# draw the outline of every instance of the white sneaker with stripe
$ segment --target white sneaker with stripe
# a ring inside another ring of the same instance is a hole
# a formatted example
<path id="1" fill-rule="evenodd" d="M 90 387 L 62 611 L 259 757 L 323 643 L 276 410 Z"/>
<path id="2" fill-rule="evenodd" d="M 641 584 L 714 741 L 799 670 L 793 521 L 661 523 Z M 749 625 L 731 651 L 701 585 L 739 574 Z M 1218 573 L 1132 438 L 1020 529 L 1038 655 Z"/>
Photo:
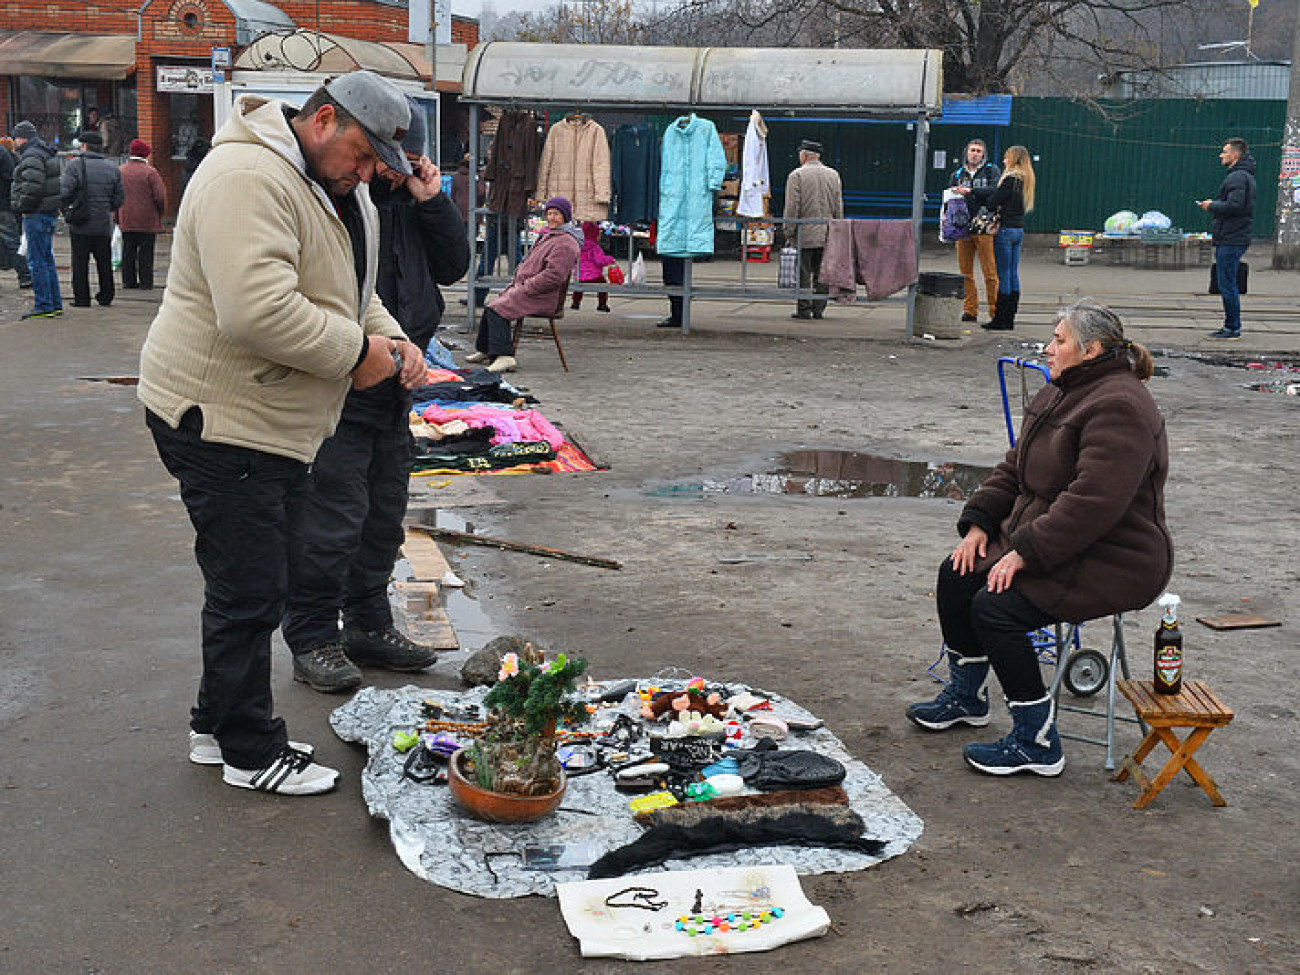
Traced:
<path id="1" fill-rule="evenodd" d="M 214 766 L 223 764 L 222 754 L 214 735 L 199 733 L 192 730 L 189 733 L 189 760 L 194 764 Z M 289 745 L 298 751 L 310 754 L 314 754 L 314 746 L 307 743 L 291 741 Z"/>
<path id="2" fill-rule="evenodd" d="M 338 774 L 337 770 L 313 763 L 311 754 L 297 750 L 288 745 L 273 762 L 264 768 L 250 770 L 240 769 L 228 764 L 223 764 L 223 779 L 225 783 L 235 787 L 286 795 L 308 795 L 321 793 L 331 790 L 336 785 Z"/>

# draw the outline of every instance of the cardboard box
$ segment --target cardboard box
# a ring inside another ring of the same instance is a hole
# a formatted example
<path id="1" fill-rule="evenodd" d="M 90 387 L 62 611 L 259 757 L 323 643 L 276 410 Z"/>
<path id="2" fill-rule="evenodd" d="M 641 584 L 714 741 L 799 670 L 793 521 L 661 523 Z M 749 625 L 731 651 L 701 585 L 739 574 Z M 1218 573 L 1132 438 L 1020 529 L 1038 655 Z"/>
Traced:
<path id="1" fill-rule="evenodd" d="M 740 190 L 740 180 L 736 179 L 726 179 L 722 181 L 721 195 L 725 197 L 738 197 Z"/>

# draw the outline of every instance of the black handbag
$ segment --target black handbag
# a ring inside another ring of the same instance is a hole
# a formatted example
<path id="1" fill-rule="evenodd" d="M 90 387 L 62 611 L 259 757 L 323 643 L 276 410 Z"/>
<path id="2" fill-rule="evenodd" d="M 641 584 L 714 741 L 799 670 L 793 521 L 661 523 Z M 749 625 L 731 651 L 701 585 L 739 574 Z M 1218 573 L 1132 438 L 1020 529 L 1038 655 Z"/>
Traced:
<path id="1" fill-rule="evenodd" d="M 1237 287 L 1239 295 L 1247 295 L 1249 265 L 1243 261 L 1238 264 L 1237 275 Z M 1209 294 L 1216 295 L 1221 293 L 1218 283 L 1217 270 L 1217 261 L 1210 265 L 1209 282 Z"/>
<path id="2" fill-rule="evenodd" d="M 81 164 L 82 176 L 76 196 L 61 209 L 66 223 L 70 225 L 83 225 L 91 220 L 92 212 L 87 190 L 87 174 L 85 160 L 82 156 L 79 160 Z"/>

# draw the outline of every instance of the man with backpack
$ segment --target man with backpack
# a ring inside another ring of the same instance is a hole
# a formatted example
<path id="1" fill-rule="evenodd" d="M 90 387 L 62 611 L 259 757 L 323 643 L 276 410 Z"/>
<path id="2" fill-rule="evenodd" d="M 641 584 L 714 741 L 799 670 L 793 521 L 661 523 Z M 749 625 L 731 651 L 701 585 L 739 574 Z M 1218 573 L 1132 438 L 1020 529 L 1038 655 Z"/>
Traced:
<path id="1" fill-rule="evenodd" d="M 986 302 L 991 320 L 995 316 L 998 285 L 992 235 L 972 233 L 956 242 L 957 257 L 960 270 L 965 279 L 965 297 L 962 322 L 976 322 L 979 303 L 978 290 L 974 274 L 974 264 L 977 254 L 985 283 Z M 982 139 L 972 139 L 964 148 L 962 165 L 955 170 L 950 179 L 950 187 L 965 197 L 969 216 L 974 218 L 997 186 L 1001 173 L 997 165 L 987 161 L 987 147 Z"/>

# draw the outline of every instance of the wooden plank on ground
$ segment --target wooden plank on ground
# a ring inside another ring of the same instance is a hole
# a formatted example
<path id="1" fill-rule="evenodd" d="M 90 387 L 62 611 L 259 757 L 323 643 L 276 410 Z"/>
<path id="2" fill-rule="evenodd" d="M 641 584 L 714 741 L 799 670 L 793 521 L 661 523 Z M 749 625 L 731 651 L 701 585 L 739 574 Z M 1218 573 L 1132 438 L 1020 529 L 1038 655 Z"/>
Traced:
<path id="1" fill-rule="evenodd" d="M 438 582 L 450 568 L 437 542 L 430 535 L 408 527 L 402 549 L 403 554 L 410 566 L 416 580 L 421 581 Z"/>
<path id="2" fill-rule="evenodd" d="M 453 651 L 459 649 L 459 643 L 443 604 L 439 586 L 434 582 L 396 582 L 397 608 L 402 618 L 401 629 L 414 641 L 440 651 Z"/>
<path id="3" fill-rule="evenodd" d="M 1239 614 L 1230 614 L 1214 617 L 1197 617 L 1197 621 L 1214 630 L 1227 630 L 1281 626 L 1281 621 L 1252 613 L 1241 613 Z"/>

